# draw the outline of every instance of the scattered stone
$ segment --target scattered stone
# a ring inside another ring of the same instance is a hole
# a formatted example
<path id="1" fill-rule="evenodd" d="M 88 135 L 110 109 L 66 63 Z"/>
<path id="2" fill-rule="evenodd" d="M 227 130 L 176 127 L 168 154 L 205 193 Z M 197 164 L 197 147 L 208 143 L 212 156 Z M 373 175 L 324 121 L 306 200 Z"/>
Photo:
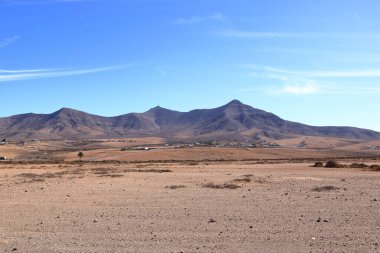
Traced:
<path id="1" fill-rule="evenodd" d="M 215 219 L 211 218 L 210 219 L 208 222 L 209 223 L 215 223 L 217 221 Z"/>

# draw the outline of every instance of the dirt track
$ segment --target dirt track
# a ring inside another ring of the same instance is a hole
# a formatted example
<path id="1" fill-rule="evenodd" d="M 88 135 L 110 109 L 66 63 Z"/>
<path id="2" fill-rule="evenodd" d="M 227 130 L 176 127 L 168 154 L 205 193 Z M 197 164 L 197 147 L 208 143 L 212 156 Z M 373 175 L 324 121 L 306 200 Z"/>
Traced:
<path id="1" fill-rule="evenodd" d="M 290 252 L 380 252 L 380 173 L 351 169 L 318 169 L 307 167 L 311 164 L 289 164 L 255 165 L 241 162 L 237 164 L 229 163 L 207 164 L 202 163 L 182 164 L 157 164 L 71 165 L 0 165 L 0 195 L 1 201 L 0 252 Z M 242 187 L 237 189 L 220 189 L 203 187 L 209 183 L 216 185 L 233 184 Z M 324 186 L 334 186 L 338 189 L 315 189 Z"/>

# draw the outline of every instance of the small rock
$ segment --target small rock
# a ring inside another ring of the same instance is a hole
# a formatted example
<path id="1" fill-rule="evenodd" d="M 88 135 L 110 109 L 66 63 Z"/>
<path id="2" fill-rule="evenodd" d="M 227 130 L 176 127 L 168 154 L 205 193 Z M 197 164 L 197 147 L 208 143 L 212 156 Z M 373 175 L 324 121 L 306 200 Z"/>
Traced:
<path id="1" fill-rule="evenodd" d="M 209 223 L 215 223 L 217 221 L 215 219 L 211 218 L 210 219 L 208 222 Z"/>

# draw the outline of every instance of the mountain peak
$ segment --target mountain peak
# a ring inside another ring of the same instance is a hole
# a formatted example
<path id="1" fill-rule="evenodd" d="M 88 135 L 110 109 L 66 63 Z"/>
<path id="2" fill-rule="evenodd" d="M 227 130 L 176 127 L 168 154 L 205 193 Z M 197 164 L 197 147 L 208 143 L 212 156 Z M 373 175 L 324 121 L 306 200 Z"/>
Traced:
<path id="1" fill-rule="evenodd" d="M 236 99 L 233 100 L 226 104 L 226 106 L 237 105 L 244 105 L 242 102 Z"/>
<path id="2" fill-rule="evenodd" d="M 159 111 L 165 110 L 166 109 L 159 106 L 156 106 L 152 108 L 145 112 L 154 112 L 152 113 Z"/>
<path id="3" fill-rule="evenodd" d="M 150 109 L 151 110 L 157 110 L 166 109 L 162 107 L 158 105 L 159 106 L 156 106 Z"/>
<path id="4" fill-rule="evenodd" d="M 55 112 L 50 115 L 54 116 L 61 116 L 74 115 L 79 114 L 82 112 L 69 108 L 64 107 Z"/>
<path id="5" fill-rule="evenodd" d="M 71 112 L 76 110 L 70 108 L 64 107 L 62 107 L 62 108 L 58 110 L 55 112 L 53 113 L 55 114 L 59 114 Z"/>
<path id="6" fill-rule="evenodd" d="M 160 112 L 172 112 L 172 110 L 164 108 L 160 106 L 155 106 L 157 107 L 154 107 L 148 110 L 147 112 L 155 113 Z"/>

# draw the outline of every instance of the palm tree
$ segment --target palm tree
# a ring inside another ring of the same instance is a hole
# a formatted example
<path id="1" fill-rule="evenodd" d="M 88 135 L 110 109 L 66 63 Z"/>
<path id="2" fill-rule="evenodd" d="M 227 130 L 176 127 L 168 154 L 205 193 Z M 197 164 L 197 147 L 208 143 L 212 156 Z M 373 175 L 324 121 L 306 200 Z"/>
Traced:
<path id="1" fill-rule="evenodd" d="M 84 154 L 83 152 L 79 152 L 78 155 L 78 156 L 80 160 L 81 162 L 82 160 L 82 156 L 83 158 Z"/>

